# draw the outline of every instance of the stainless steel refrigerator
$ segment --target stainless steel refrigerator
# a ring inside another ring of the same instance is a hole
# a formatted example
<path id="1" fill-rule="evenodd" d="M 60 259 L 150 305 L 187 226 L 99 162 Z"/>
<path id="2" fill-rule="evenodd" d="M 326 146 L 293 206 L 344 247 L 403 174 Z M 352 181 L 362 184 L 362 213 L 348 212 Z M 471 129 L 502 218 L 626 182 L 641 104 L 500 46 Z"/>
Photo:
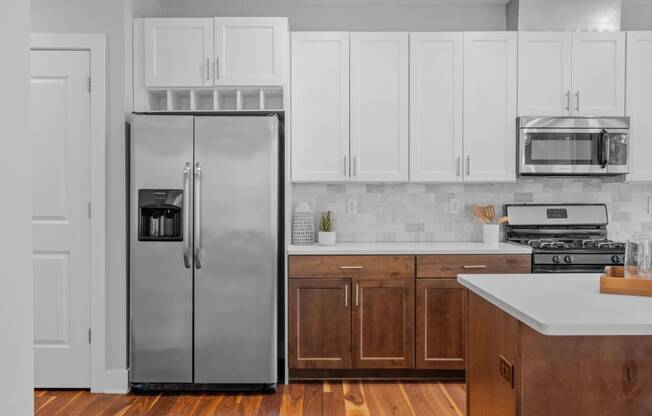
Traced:
<path id="1" fill-rule="evenodd" d="M 279 183 L 279 124 L 277 116 L 155 115 L 135 114 L 131 125 L 130 169 L 130 383 L 136 389 L 200 387 L 210 386 L 239 389 L 274 388 L 277 381 L 277 290 Z"/>

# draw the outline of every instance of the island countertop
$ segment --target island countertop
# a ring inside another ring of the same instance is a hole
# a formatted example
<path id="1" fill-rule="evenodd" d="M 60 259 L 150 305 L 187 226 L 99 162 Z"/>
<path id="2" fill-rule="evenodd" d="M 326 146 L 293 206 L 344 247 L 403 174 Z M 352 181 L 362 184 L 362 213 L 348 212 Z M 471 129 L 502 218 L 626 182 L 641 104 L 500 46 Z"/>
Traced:
<path id="1" fill-rule="evenodd" d="M 521 254 L 528 255 L 532 253 L 529 247 L 509 243 L 487 244 L 480 242 L 362 242 L 358 243 L 338 243 L 332 246 L 306 245 L 308 246 L 288 245 L 288 255 L 409 255 L 433 255 L 440 254 L 453 255 L 457 254 L 462 255 Z"/>
<path id="2" fill-rule="evenodd" d="M 600 294 L 599 289 L 599 274 L 563 274 L 518 274 L 458 275 L 458 282 L 472 292 L 544 335 L 573 335 L 592 336 L 615 335 L 652 335 L 652 297 Z"/>

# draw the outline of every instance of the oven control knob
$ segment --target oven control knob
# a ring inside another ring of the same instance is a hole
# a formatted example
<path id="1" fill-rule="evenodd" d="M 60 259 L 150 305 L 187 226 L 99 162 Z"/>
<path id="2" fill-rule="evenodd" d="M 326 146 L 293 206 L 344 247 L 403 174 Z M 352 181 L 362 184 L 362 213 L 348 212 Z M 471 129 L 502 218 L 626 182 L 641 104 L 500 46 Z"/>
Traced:
<path id="1" fill-rule="evenodd" d="M 620 256 L 616 255 L 613 255 L 611 258 L 612 262 L 615 263 L 620 263 L 621 261 Z"/>
<path id="2" fill-rule="evenodd" d="M 564 257 L 564 261 L 567 263 L 573 263 L 573 259 L 574 260 L 572 256 L 568 255 Z"/>
<path id="3" fill-rule="evenodd" d="M 552 257 L 552 261 L 557 264 L 559 264 L 561 260 L 559 256 L 556 255 Z"/>

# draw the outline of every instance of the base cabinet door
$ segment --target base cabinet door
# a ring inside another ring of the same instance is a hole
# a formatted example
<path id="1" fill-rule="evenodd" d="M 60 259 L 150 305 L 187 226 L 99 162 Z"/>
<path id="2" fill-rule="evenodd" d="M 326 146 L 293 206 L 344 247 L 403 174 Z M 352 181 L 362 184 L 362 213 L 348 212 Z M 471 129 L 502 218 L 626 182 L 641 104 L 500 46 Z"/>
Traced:
<path id="1" fill-rule="evenodd" d="M 289 279 L 289 313 L 288 317 L 289 325 L 289 367 L 300 369 L 347 369 L 351 367 L 351 279 Z"/>
<path id="2" fill-rule="evenodd" d="M 361 369 L 372 368 L 414 368 L 414 279 L 361 279 L 355 278 L 353 282 L 353 310 L 352 314 L 353 330 L 353 368 Z"/>
<path id="3" fill-rule="evenodd" d="M 465 290 L 453 277 L 443 279 L 418 279 L 416 285 L 416 368 L 423 369 L 465 369 L 466 310 L 466 295 Z"/>

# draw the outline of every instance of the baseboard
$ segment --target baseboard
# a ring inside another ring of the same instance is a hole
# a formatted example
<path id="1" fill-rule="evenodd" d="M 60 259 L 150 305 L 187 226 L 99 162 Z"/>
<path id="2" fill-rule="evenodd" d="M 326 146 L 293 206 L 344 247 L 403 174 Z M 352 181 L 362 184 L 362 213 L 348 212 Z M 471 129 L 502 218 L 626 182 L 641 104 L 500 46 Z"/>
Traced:
<path id="1" fill-rule="evenodd" d="M 91 389 L 91 392 L 95 393 L 112 394 L 125 394 L 129 392 L 128 371 L 127 369 L 111 370 L 105 370 L 103 380 L 103 385 Z"/>

